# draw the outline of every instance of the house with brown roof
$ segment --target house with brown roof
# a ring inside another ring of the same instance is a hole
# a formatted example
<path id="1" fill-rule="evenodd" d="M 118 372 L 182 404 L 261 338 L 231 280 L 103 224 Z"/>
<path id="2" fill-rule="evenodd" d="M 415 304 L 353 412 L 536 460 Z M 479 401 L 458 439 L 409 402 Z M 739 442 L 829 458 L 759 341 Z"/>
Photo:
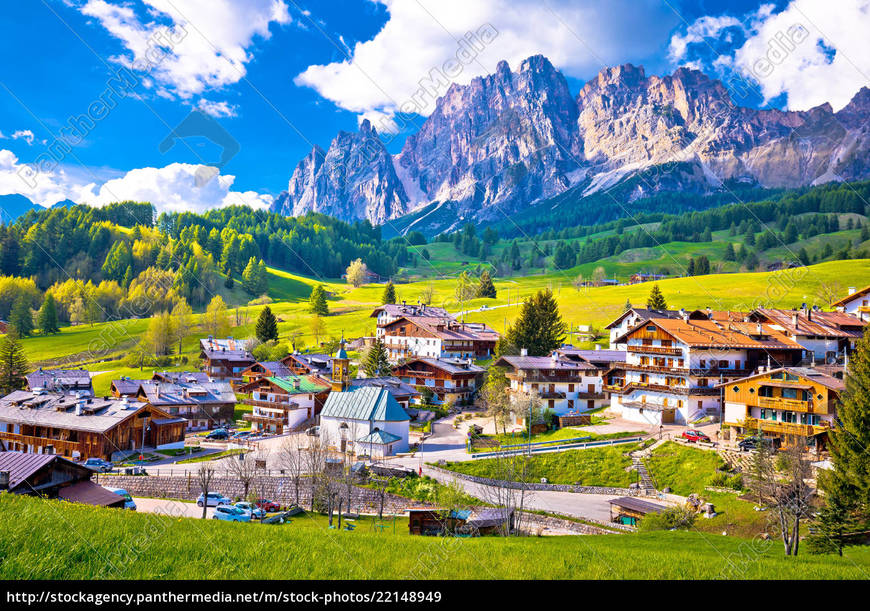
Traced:
<path id="1" fill-rule="evenodd" d="M 616 340 L 626 345 L 626 363 L 608 371 L 606 388 L 611 394 L 611 407 L 627 419 L 652 425 L 667 423 L 688 424 L 706 416 L 721 417 L 720 391 L 716 387 L 717 383 L 744 377 L 761 365 L 772 367 L 797 364 L 802 359 L 805 349 L 782 331 L 761 323 L 679 319 L 651 319 L 641 323 Z"/>
<path id="2" fill-rule="evenodd" d="M 281 361 L 284 365 L 288 367 L 292 375 L 304 375 L 308 374 L 323 375 L 329 375 L 332 370 L 332 362 L 334 357 L 332 355 L 323 353 L 304 353 L 294 352 L 284 357 Z"/>
<path id="3" fill-rule="evenodd" d="M 133 450 L 149 447 L 158 449 L 180 447 L 184 441 L 184 419 L 173 416 L 158 407 L 128 398 L 76 396 L 53 392 L 20 390 L 11 393 L 0 399 L 0 441 L 8 450 L 39 454 L 56 454 L 80 460 L 94 457 L 111 460 L 113 455 L 125 455 Z"/>
<path id="4" fill-rule="evenodd" d="M 283 377 L 295 374 L 283 361 L 263 361 L 261 362 L 256 362 L 241 373 L 241 377 L 245 380 L 246 383 L 264 377 Z"/>
<path id="5" fill-rule="evenodd" d="M 826 312 L 816 308 L 804 307 L 800 309 L 789 310 L 783 309 L 759 308 L 749 313 L 749 320 L 768 324 L 773 328 L 784 333 L 807 350 L 809 355 L 820 362 L 834 360 L 852 350 L 855 344 L 861 337 L 867 323 L 855 316 L 842 312 Z"/>
<path id="6" fill-rule="evenodd" d="M 91 481 L 92 471 L 84 466 L 54 454 L 33 454 L 14 451 L 1 451 L 0 456 L 0 493 L 5 492 L 51 499 L 58 499 L 98 506 L 123 508 L 126 502 L 124 498 Z"/>
<path id="7" fill-rule="evenodd" d="M 848 294 L 844 297 L 832 303 L 831 306 L 838 311 L 853 315 L 862 320 L 870 320 L 870 285 L 856 291 L 855 287 L 849 287 Z"/>
<path id="8" fill-rule="evenodd" d="M 436 403 L 463 405 L 471 403 L 482 379 L 485 369 L 476 365 L 469 359 L 439 359 L 423 357 L 413 357 L 394 366 L 392 370 L 393 375 L 406 383 L 415 386 L 422 394 L 427 388 L 432 394 L 432 401 Z"/>
<path id="9" fill-rule="evenodd" d="M 257 361 L 248 350 L 251 343 L 244 341 L 234 340 L 233 338 L 221 339 L 208 338 L 200 340 L 200 358 L 203 364 L 203 371 L 213 380 L 233 382 L 244 382 L 241 373 Z"/>
<path id="10" fill-rule="evenodd" d="M 746 377 L 720 384 L 724 398 L 724 426 L 730 426 L 737 435 L 759 435 L 775 439 L 787 446 L 799 442 L 818 452 L 824 450 L 827 445 L 829 431 L 836 426 L 838 407 L 841 395 L 845 388 L 843 367 L 786 367 L 757 373 Z"/>
<path id="11" fill-rule="evenodd" d="M 412 317 L 401 317 L 383 326 L 383 341 L 391 362 L 397 362 L 403 359 L 412 357 L 445 358 L 463 358 L 482 359 L 490 357 L 500 336 L 498 333 L 483 323 L 466 323 L 457 321 L 451 317 L 431 317 L 416 316 Z"/>
<path id="12" fill-rule="evenodd" d="M 414 304 L 409 305 L 404 302 L 401 304 L 386 304 L 376 307 L 370 316 L 377 319 L 376 337 L 383 340 L 384 336 L 384 328 L 390 323 L 400 318 L 405 317 L 411 318 L 415 317 L 434 318 L 451 318 L 450 314 L 443 308 L 428 305 Z"/>
<path id="13" fill-rule="evenodd" d="M 84 369 L 45 369 L 41 367 L 26 376 L 28 390 L 35 391 L 42 391 L 61 392 L 71 394 L 84 394 L 93 395 L 93 389 L 90 372 Z"/>

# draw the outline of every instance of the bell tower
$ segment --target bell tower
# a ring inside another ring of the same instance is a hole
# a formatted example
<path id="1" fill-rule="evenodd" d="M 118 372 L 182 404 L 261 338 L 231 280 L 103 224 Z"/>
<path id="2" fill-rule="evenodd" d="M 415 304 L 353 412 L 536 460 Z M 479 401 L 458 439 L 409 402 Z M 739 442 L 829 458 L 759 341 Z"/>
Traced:
<path id="1" fill-rule="evenodd" d="M 346 343 L 342 332 L 342 335 L 338 349 L 332 360 L 332 373 L 331 386 L 333 391 L 344 391 L 348 389 L 349 369 L 349 359 L 345 347 Z"/>

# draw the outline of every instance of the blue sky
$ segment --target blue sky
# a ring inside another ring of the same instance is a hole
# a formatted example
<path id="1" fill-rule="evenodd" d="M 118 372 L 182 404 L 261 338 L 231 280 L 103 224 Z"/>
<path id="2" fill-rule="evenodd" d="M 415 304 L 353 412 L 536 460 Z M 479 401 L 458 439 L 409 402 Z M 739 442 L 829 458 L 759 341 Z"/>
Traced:
<path id="1" fill-rule="evenodd" d="M 424 121 L 435 99 L 415 98 L 421 79 L 465 48 L 460 74 L 450 78 L 461 84 L 493 70 L 501 58 L 513 65 L 535 52 L 545 54 L 567 77 L 574 92 L 605 65 L 629 62 L 643 65 L 649 74 L 665 74 L 682 65 L 699 68 L 725 80 L 737 74 L 751 84 L 745 95 L 732 91 L 742 104 L 803 110 L 828 100 L 840 108 L 866 82 L 870 67 L 867 0 L 844 1 L 837 16 L 817 0 L 782 0 L 774 3 L 620 0 L 600 1 L 532 0 L 344 0 L 35 0 L 4 4 L 0 26 L 0 50 L 6 59 L 0 73 L 0 194 L 18 192 L 45 206 L 66 197 L 98 205 L 116 198 L 150 199 L 161 209 L 202 209 L 233 202 L 264 206 L 285 187 L 295 164 L 316 144 L 326 148 L 338 130 L 355 130 L 360 119 L 366 116 L 383 132 L 395 127 L 395 112 L 414 107 L 410 126 L 387 138 L 390 150 L 397 153 L 408 130 Z M 203 137 L 185 137 L 163 152 L 159 144 L 196 108 L 215 120 L 209 126 L 238 143 L 238 152 L 220 168 L 220 176 L 202 186 L 193 174 L 199 165 L 217 162 L 220 149 Z M 780 36 L 799 32 L 799 41 L 777 61 L 773 74 L 759 73 L 753 68 Z M 122 95 L 106 97 L 109 81 L 120 73 L 133 75 Z M 75 137 L 64 136 L 65 126 L 91 113 Z"/>

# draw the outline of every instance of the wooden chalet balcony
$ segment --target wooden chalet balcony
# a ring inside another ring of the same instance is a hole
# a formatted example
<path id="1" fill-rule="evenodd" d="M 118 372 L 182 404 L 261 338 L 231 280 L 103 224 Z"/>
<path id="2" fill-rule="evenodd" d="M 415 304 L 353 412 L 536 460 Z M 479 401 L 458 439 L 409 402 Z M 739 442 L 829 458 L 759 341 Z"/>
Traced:
<path id="1" fill-rule="evenodd" d="M 604 392 L 595 393 L 583 392 L 579 392 L 575 394 L 577 399 L 604 399 L 605 397 Z"/>
<path id="2" fill-rule="evenodd" d="M 405 352 L 409 350 L 409 346 L 404 344 L 392 343 L 385 343 L 384 345 L 386 350 L 393 350 Z"/>
<path id="3" fill-rule="evenodd" d="M 243 419 L 248 421 L 269 424 L 286 424 L 287 421 L 285 417 L 281 416 L 268 416 L 251 413 L 243 413 Z"/>
<path id="4" fill-rule="evenodd" d="M 581 379 L 579 372 L 574 373 L 554 374 L 548 374 L 541 372 L 529 372 L 529 370 L 525 370 L 526 372 L 523 376 L 517 372 L 510 372 L 505 374 L 508 379 L 515 380 L 529 384 L 538 383 L 538 384 L 561 383 L 572 383 L 579 384 Z"/>
<path id="5" fill-rule="evenodd" d="M 619 365 L 621 369 L 636 371 L 641 371 L 663 373 L 671 373 L 679 375 L 688 375 L 690 371 L 687 367 L 665 366 L 634 364 L 627 363 Z"/>
<path id="6" fill-rule="evenodd" d="M 628 352 L 637 353 L 659 354 L 673 356 L 682 356 L 682 349 L 673 347 L 654 346 L 634 345 L 630 345 L 626 347 Z"/>
<path id="7" fill-rule="evenodd" d="M 862 313 L 870 313 L 870 306 L 865 306 L 861 305 L 863 306 L 858 306 L 857 310 Z"/>
<path id="8" fill-rule="evenodd" d="M 564 399 L 566 396 L 565 392 L 555 391 L 551 391 L 548 389 L 542 389 L 537 391 L 540 398 L 545 399 Z"/>
<path id="9" fill-rule="evenodd" d="M 290 410 L 291 409 L 298 409 L 301 407 L 297 404 L 292 402 L 288 402 L 266 401 L 248 398 L 242 398 L 241 401 L 244 404 L 254 406 L 276 409 Z"/>
<path id="10" fill-rule="evenodd" d="M 83 442 L 77 442 L 12 433 L 0 432 L 0 439 L 7 443 L 18 443 L 42 447 L 50 445 L 55 449 L 55 453 L 63 453 L 77 451 L 81 452 L 90 445 L 96 445 Z"/>
<path id="11" fill-rule="evenodd" d="M 813 407 L 808 402 L 794 399 L 787 399 L 779 397 L 758 397 L 757 400 L 759 407 L 789 411 L 810 412 L 814 411 Z"/>
<path id="12" fill-rule="evenodd" d="M 655 384 L 636 382 L 630 382 L 622 386 L 612 385 L 605 385 L 603 390 L 618 394 L 624 394 L 636 390 L 644 390 L 674 394 L 705 396 L 712 396 L 721 394 L 718 388 L 712 387 L 692 387 L 681 385 L 673 385 Z"/>
<path id="13" fill-rule="evenodd" d="M 792 423 L 752 418 L 746 418 L 741 425 L 748 430 L 761 430 L 765 432 L 792 435 L 805 436 L 810 437 L 825 432 L 831 428 L 829 426 Z"/>

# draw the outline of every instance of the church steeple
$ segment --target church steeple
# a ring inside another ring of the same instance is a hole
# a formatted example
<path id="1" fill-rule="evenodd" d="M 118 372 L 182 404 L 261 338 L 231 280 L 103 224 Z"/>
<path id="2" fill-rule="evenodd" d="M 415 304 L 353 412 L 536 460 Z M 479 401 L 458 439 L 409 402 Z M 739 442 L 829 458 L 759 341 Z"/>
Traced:
<path id="1" fill-rule="evenodd" d="M 346 342 L 342 333 L 338 349 L 332 360 L 332 374 L 331 385 L 333 391 L 344 391 L 348 389 L 349 369 L 349 359 L 345 348 Z"/>

